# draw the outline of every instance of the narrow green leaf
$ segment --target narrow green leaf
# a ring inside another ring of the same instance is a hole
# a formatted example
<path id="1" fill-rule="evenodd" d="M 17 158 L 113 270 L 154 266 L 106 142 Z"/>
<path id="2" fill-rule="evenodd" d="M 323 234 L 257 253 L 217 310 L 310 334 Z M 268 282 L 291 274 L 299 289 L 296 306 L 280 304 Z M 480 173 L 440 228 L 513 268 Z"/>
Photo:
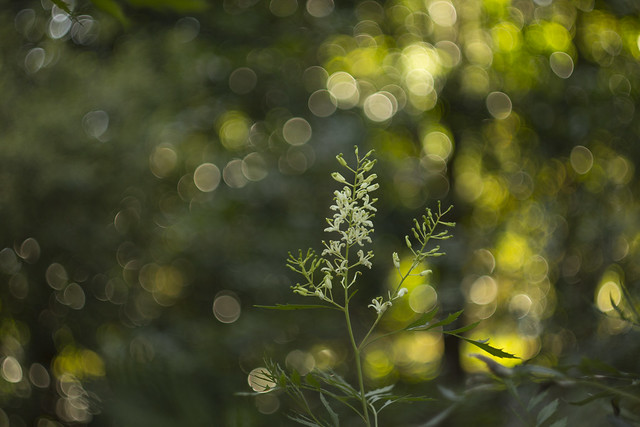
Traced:
<path id="1" fill-rule="evenodd" d="M 461 401 L 464 397 L 463 395 L 459 395 L 455 392 L 452 390 L 439 385 L 438 384 L 438 388 L 442 395 L 446 398 L 454 402 L 456 402 Z"/>
<path id="2" fill-rule="evenodd" d="M 294 369 L 291 375 L 291 380 L 294 385 L 298 387 L 302 386 L 301 385 L 301 378 L 299 373 L 295 370 Z"/>
<path id="3" fill-rule="evenodd" d="M 559 402 L 557 398 L 555 400 L 546 405 L 544 408 L 542 408 L 538 414 L 536 424 L 537 427 L 541 426 L 542 424 L 554 414 L 558 407 Z"/>
<path id="4" fill-rule="evenodd" d="M 479 340 L 475 340 L 471 339 L 455 334 L 451 334 L 446 331 L 443 332 L 454 336 L 458 338 L 468 342 L 480 348 L 486 352 L 494 356 L 501 358 L 507 358 L 518 359 L 520 358 L 512 354 L 506 352 L 501 349 L 496 348 L 491 346 L 485 342 Z"/>
<path id="5" fill-rule="evenodd" d="M 413 328 L 427 324 L 434 318 L 437 313 L 438 309 L 437 305 L 435 308 L 434 308 L 430 311 L 424 314 L 417 320 L 410 324 L 402 330 L 409 330 Z"/>
<path id="6" fill-rule="evenodd" d="M 566 427 L 567 425 L 567 418 L 565 417 L 561 419 L 556 421 L 548 427 Z"/>
<path id="7" fill-rule="evenodd" d="M 472 329 L 473 329 L 479 325 L 480 321 L 478 321 L 463 327 L 452 330 L 447 331 L 447 333 L 452 334 L 460 334 L 464 332 L 466 332 Z"/>
<path id="8" fill-rule="evenodd" d="M 288 415 L 288 418 L 297 423 L 310 427 L 323 427 L 319 424 L 318 424 L 310 419 L 301 415 L 291 416 L 293 415 Z"/>
<path id="9" fill-rule="evenodd" d="M 67 3 L 62 0 L 51 0 L 53 4 L 60 8 L 61 9 L 66 13 L 71 16 L 73 14 Z"/>
<path id="10" fill-rule="evenodd" d="M 180 13 L 201 11 L 206 9 L 208 6 L 207 2 L 203 0 L 128 0 L 130 4 L 136 7 L 144 7 L 156 10 L 172 10 Z"/>
<path id="11" fill-rule="evenodd" d="M 129 20 L 125 15 L 120 5 L 116 1 L 112 0 L 90 0 L 94 5 L 105 12 L 114 17 L 124 26 L 129 26 Z"/>
<path id="12" fill-rule="evenodd" d="M 456 409 L 459 404 L 455 403 L 441 412 L 437 415 L 433 417 L 426 423 L 418 427 L 435 427 L 439 425 Z"/>
<path id="13" fill-rule="evenodd" d="M 319 389 L 321 388 L 320 384 L 315 377 L 311 374 L 307 374 L 305 377 L 305 382 L 309 385 L 314 388 Z"/>
<path id="14" fill-rule="evenodd" d="M 322 393 L 318 393 L 320 394 L 320 399 L 322 403 L 327 410 L 334 426 L 337 427 L 339 426 L 339 419 L 338 415 L 331 407 L 326 399 Z"/>
<path id="15" fill-rule="evenodd" d="M 368 398 L 373 396 L 385 394 L 392 390 L 393 389 L 395 385 L 393 384 L 388 386 L 387 386 L 370 391 L 365 394 L 365 397 Z"/>
<path id="16" fill-rule="evenodd" d="M 541 402 L 545 399 L 549 392 L 549 390 L 545 390 L 544 392 L 538 394 L 531 399 L 528 404 L 527 409 L 529 411 L 530 411 Z"/>
<path id="17" fill-rule="evenodd" d="M 337 307 L 325 305 L 312 305 L 290 304 L 276 304 L 275 306 L 255 305 L 253 307 L 259 308 L 275 310 L 281 310 L 286 311 L 295 310 L 318 309 L 334 309 L 339 310 Z"/>
<path id="18" fill-rule="evenodd" d="M 430 330 L 440 326 L 445 326 L 457 320 L 459 316 L 463 313 L 463 309 L 459 311 L 454 313 L 449 314 L 446 318 L 430 325 L 427 324 L 422 326 L 412 328 L 406 330 Z"/>
<path id="19" fill-rule="evenodd" d="M 609 398 L 611 397 L 611 393 L 605 392 L 601 392 L 590 396 L 584 399 L 578 401 L 570 402 L 569 403 L 573 405 L 579 406 L 583 406 L 601 398 Z"/>

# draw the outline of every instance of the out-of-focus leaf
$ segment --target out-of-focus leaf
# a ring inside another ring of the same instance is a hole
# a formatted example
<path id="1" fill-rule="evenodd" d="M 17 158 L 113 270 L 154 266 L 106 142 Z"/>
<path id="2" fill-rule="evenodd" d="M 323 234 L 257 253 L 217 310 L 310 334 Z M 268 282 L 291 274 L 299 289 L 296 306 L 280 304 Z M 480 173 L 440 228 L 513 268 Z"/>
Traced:
<path id="1" fill-rule="evenodd" d="M 537 416 L 536 423 L 537 426 L 540 426 L 548 419 L 554 414 L 558 407 L 559 403 L 558 399 L 554 400 L 541 409 Z"/>
<path id="2" fill-rule="evenodd" d="M 301 380 L 300 375 L 297 371 L 295 369 L 291 375 L 291 380 L 294 385 L 299 387 L 301 384 Z"/>
<path id="3" fill-rule="evenodd" d="M 311 374 L 307 374 L 305 377 L 305 382 L 312 387 L 315 388 L 319 389 L 321 386 L 320 384 L 315 377 Z"/>
<path id="4" fill-rule="evenodd" d="M 339 375 L 332 371 L 314 371 L 315 376 L 320 380 L 329 385 L 336 387 L 342 391 L 346 395 L 357 399 L 361 398 L 359 392 L 354 388 L 343 378 Z"/>
<path id="5" fill-rule="evenodd" d="M 427 423 L 420 425 L 420 427 L 436 427 L 442 422 L 457 408 L 458 404 L 456 403 L 450 406 L 442 411 L 438 414 L 430 419 Z"/>
<path id="6" fill-rule="evenodd" d="M 387 386 L 370 391 L 365 394 L 365 397 L 368 398 L 375 396 L 386 394 L 394 388 L 394 384 Z"/>
<path id="7" fill-rule="evenodd" d="M 275 310 L 282 310 L 286 311 L 293 310 L 322 309 L 333 309 L 340 310 L 335 307 L 326 305 L 312 305 L 290 304 L 276 304 L 275 306 L 255 305 L 253 307 Z"/>
<path id="8" fill-rule="evenodd" d="M 323 405 L 327 410 L 327 411 L 330 415 L 332 422 L 332 424 L 336 427 L 340 426 L 339 425 L 339 419 L 338 415 L 331 407 L 326 399 L 322 393 L 320 393 L 320 399 Z"/>
<path id="9" fill-rule="evenodd" d="M 55 5 L 71 16 L 73 15 L 73 13 L 69 7 L 69 5 L 65 2 L 62 0 L 51 0 L 54 5 Z"/>
<path id="10" fill-rule="evenodd" d="M 532 398 L 527 406 L 527 410 L 530 411 L 547 397 L 549 390 L 545 390 L 544 392 L 538 394 Z"/>
<path id="11" fill-rule="evenodd" d="M 550 427 L 566 427 L 567 423 L 567 418 L 565 417 L 561 419 L 556 421 L 549 426 Z"/>
<path id="12" fill-rule="evenodd" d="M 125 15 L 120 4 L 113 0 L 91 0 L 92 3 L 98 8 L 102 10 L 115 18 L 124 26 L 128 26 L 130 22 L 128 18 Z"/>
<path id="13" fill-rule="evenodd" d="M 179 13 L 194 12 L 205 10 L 209 6 L 207 2 L 203 0 L 127 0 L 133 7 L 141 7 L 159 10 L 172 10 Z"/>
<path id="14" fill-rule="evenodd" d="M 611 397 L 611 394 L 606 392 L 601 392 L 590 396 L 584 399 L 577 401 L 569 402 L 570 404 L 578 406 L 582 406 L 592 402 L 601 398 Z"/>
<path id="15" fill-rule="evenodd" d="M 288 415 L 288 418 L 297 423 L 310 427 L 322 427 L 321 425 L 306 417 L 302 415 L 298 414 L 296 415 Z"/>

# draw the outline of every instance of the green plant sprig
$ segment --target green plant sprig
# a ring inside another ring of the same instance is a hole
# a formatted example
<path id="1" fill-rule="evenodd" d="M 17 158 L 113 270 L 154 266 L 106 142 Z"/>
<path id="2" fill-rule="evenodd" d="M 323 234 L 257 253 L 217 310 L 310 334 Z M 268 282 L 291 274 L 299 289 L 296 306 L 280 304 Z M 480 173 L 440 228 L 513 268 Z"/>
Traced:
<path id="1" fill-rule="evenodd" d="M 432 240 L 445 240 L 451 237 L 448 230 L 456 224 L 442 219 L 453 207 L 443 210 L 439 202 L 436 214 L 428 208 L 419 222 L 416 218 L 411 230 L 413 237 L 405 236 L 406 245 L 412 255 L 411 266 L 402 273 L 399 255 L 393 252 L 392 262 L 400 277 L 394 291 L 372 299 L 368 307 L 376 311 L 376 318 L 362 339 L 357 340 L 353 330 L 350 305 L 357 290 L 356 283 L 364 268 L 372 268 L 373 250 L 366 250 L 365 245 L 372 244 L 373 219 L 377 210 L 374 206 L 377 200 L 370 195 L 380 187 L 375 182 L 376 174 L 370 172 L 377 161 L 372 159 L 372 150 L 361 157 L 356 146 L 355 151 L 356 167 L 349 167 L 342 154 L 335 156 L 339 164 L 349 172 L 350 180 L 337 171 L 330 175 L 343 187 L 334 193 L 331 218 L 327 218 L 327 227 L 323 230 L 335 237 L 322 243 L 324 248 L 319 256 L 311 249 L 298 251 L 297 255 L 289 253 L 286 266 L 304 279 L 292 286 L 292 292 L 303 297 L 319 298 L 320 304 L 286 304 L 260 307 L 281 310 L 294 310 L 328 308 L 343 312 L 348 340 L 353 352 L 354 368 L 358 383 L 358 387 L 353 387 L 337 374 L 316 369 L 303 378 L 295 371 L 289 376 L 277 364 L 267 362 L 268 380 L 286 392 L 298 405 L 303 413 L 290 417 L 297 422 L 309 426 L 338 425 L 338 416 L 326 398 L 337 400 L 353 411 L 368 427 L 377 426 L 379 412 L 393 403 L 430 399 L 423 397 L 399 396 L 392 392 L 393 385 L 370 391 L 365 390 L 362 362 L 362 352 L 366 346 L 383 337 L 405 331 L 425 331 L 437 329 L 471 343 L 497 357 L 516 357 L 488 344 L 486 340 L 472 340 L 460 335 L 475 327 L 477 323 L 447 331 L 441 329 L 461 317 L 462 311 L 450 314 L 442 320 L 436 320 L 437 308 L 401 329 L 371 338 L 380 321 L 394 301 L 404 297 L 409 291 L 403 285 L 409 276 L 427 276 L 432 270 L 413 272 L 426 258 L 444 255 L 439 246 L 429 247 Z M 313 412 L 304 393 L 316 392 L 331 421 L 326 421 Z"/>

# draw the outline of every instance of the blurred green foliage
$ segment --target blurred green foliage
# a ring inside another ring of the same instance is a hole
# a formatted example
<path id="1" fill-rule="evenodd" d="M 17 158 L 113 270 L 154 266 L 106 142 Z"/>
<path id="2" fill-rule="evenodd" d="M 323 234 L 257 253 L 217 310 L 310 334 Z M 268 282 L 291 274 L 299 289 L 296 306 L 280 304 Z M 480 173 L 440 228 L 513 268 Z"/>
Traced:
<path id="1" fill-rule="evenodd" d="M 247 400 L 232 393 L 248 389 L 247 376 L 267 355 L 297 369 L 326 366 L 339 371 L 349 352 L 334 339 L 341 326 L 324 314 L 310 313 L 306 319 L 262 312 L 251 306 L 287 300 L 292 279 L 283 266 L 287 251 L 320 240 L 332 190 L 328 176 L 337 152 L 376 149 L 382 199 L 376 221 L 377 253 L 399 250 L 410 219 L 438 199 L 455 205 L 456 237 L 442 247 L 449 254 L 430 266 L 435 278 L 408 284 L 414 298 L 394 308 L 388 330 L 439 303 L 444 312 L 465 308 L 465 323 L 483 320 L 478 335 L 528 361 L 517 370 L 536 365 L 564 373 L 564 366 L 575 365 L 586 375 L 609 373 L 614 386 L 639 371 L 637 330 L 620 315 L 633 319 L 632 299 L 640 280 L 640 208 L 636 167 L 639 157 L 640 24 L 638 4 L 624 0 L 404 0 L 340 2 L 329 0 L 120 1 L 106 0 L 68 2 L 72 17 L 47 0 L 0 3 L 0 426 L 50 426 L 73 423 L 100 425 L 265 425 L 286 423 L 287 403 L 270 393 Z M 454 389 L 444 400 L 466 396 L 449 416 L 451 425 L 508 425 L 518 408 L 513 393 L 464 393 L 463 374 L 471 387 L 486 378 L 486 365 L 438 334 L 417 333 L 409 338 L 379 341 L 364 358 L 370 384 L 398 383 L 397 389 L 442 398 L 436 384 Z M 552 388 L 543 408 L 560 399 L 559 409 L 575 425 L 601 425 L 618 414 L 632 421 L 639 404 L 601 399 L 575 409 L 568 403 L 585 400 L 588 387 Z M 385 425 L 420 425 L 443 409 L 442 403 L 425 403 L 388 412 Z M 394 265 L 381 257 L 365 278 L 372 292 L 357 296 L 365 302 L 385 288 Z M 519 384 L 519 397 L 538 395 L 536 382 Z"/>

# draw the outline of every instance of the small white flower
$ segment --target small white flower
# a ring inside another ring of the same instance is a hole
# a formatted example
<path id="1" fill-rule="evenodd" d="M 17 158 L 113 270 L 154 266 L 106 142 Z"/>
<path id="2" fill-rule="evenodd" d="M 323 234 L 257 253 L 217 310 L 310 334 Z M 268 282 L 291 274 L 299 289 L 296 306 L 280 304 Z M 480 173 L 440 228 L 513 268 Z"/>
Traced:
<path id="1" fill-rule="evenodd" d="M 419 273 L 420 276 L 427 276 L 427 275 L 432 273 L 432 270 L 428 269 L 426 270 L 425 270 Z"/>
<path id="2" fill-rule="evenodd" d="M 397 298 L 401 298 L 402 297 L 408 293 L 408 289 L 403 287 L 403 288 L 400 289 L 397 294 Z"/>
<path id="3" fill-rule="evenodd" d="M 372 263 L 370 261 L 373 255 L 373 254 L 370 250 L 365 256 L 364 251 L 360 250 L 357 253 L 359 260 L 358 262 L 362 265 L 370 269 L 372 267 Z"/>
<path id="4" fill-rule="evenodd" d="M 383 314 L 392 303 L 390 301 L 382 302 L 382 297 L 379 297 L 372 300 L 372 304 L 367 305 L 372 308 L 376 311 L 379 316 Z"/>

